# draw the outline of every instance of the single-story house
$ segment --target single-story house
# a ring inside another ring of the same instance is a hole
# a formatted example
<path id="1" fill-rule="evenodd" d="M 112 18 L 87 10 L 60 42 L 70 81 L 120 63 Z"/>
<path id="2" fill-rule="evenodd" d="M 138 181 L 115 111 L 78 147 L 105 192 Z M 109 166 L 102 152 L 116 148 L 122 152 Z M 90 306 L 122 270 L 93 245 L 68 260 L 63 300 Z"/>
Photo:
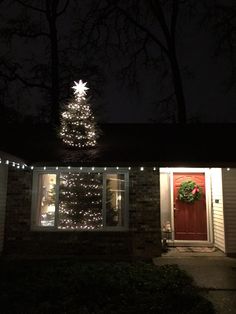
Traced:
<path id="1" fill-rule="evenodd" d="M 89 150 L 67 148 L 58 140 L 53 139 L 41 128 L 37 134 L 29 136 L 15 133 L 8 134 L 8 140 L 1 140 L 0 165 L 0 251 L 2 255 L 20 256 L 51 256 L 74 255 L 85 258 L 145 259 L 161 255 L 162 238 L 166 237 L 171 245 L 194 246 L 192 245 L 214 246 L 229 256 L 236 256 L 236 153 L 234 148 L 236 125 L 195 125 L 117 124 L 101 126 L 102 134 L 97 147 Z M 180 197 L 180 189 L 184 182 L 194 184 L 190 194 L 194 201 L 183 201 Z"/>

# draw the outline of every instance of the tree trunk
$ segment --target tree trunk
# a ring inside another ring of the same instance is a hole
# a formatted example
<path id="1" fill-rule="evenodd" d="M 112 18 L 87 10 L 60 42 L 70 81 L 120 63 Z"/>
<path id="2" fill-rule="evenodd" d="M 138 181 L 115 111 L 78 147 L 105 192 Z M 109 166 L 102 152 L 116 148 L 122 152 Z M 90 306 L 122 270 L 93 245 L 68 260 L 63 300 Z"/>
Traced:
<path id="1" fill-rule="evenodd" d="M 51 96 L 50 94 L 51 100 L 51 107 L 50 118 L 52 123 L 55 127 L 59 126 L 59 90 L 59 67 L 58 46 L 57 29 L 56 25 L 57 15 L 57 8 L 58 2 L 57 0 L 52 2 L 52 4 L 49 0 L 46 1 L 47 13 L 46 13 L 49 26 L 51 57 Z"/>
<path id="2" fill-rule="evenodd" d="M 178 123 L 182 124 L 186 124 L 187 120 L 186 109 L 186 103 L 183 88 L 183 84 L 181 75 L 175 51 L 175 49 L 171 50 L 170 49 L 170 54 L 169 58 L 172 74 L 172 80 L 175 92 L 176 97 L 177 109 L 177 119 Z"/>
<path id="3" fill-rule="evenodd" d="M 60 125 L 59 124 L 59 70 L 58 45 L 57 36 L 57 32 L 55 20 L 50 21 L 50 30 L 51 50 L 51 100 L 52 104 L 51 111 L 51 119 L 53 123 L 56 126 Z"/>

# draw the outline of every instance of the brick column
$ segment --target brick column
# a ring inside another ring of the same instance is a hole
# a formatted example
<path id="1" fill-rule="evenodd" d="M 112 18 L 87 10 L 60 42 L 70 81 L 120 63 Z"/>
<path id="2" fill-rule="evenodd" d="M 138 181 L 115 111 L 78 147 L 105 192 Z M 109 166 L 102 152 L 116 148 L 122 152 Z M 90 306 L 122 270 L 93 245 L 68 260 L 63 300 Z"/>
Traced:
<path id="1" fill-rule="evenodd" d="M 130 171 L 129 205 L 129 226 L 132 237 L 132 245 L 133 251 L 132 255 L 139 258 L 148 258 L 156 256 L 160 256 L 161 252 L 160 220 L 160 197 L 159 174 L 159 170 L 153 171 L 151 167 L 143 169 L 145 170 L 140 172 L 140 168 L 136 168 Z"/>

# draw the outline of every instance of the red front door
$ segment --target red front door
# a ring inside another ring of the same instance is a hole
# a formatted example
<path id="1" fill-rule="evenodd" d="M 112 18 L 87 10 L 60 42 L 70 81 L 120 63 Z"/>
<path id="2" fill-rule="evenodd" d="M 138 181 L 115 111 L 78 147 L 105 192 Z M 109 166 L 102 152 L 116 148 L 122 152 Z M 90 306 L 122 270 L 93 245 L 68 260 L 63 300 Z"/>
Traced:
<path id="1" fill-rule="evenodd" d="M 205 186 L 205 177 L 204 173 L 173 173 L 174 195 L 174 222 L 175 236 L 175 240 L 207 240 L 207 228 L 206 209 Z M 202 195 L 201 199 L 192 203 L 186 203 L 178 199 L 178 191 L 180 186 L 183 181 L 190 181 L 194 181 L 194 182 L 202 188 Z"/>

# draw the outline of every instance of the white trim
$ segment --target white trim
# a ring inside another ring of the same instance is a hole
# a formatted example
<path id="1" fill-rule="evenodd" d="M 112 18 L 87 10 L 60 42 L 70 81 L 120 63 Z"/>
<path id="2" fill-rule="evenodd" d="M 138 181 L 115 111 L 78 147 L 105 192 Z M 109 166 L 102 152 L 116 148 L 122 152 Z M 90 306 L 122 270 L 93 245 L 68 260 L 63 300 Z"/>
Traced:
<path id="1" fill-rule="evenodd" d="M 183 173 L 187 173 L 194 172 L 192 173 L 204 172 L 208 169 L 210 168 L 203 168 L 193 167 L 195 168 L 191 167 L 176 167 L 176 168 L 174 167 L 170 168 L 168 167 L 164 168 L 166 167 L 161 167 L 160 170 L 160 172 L 169 173 L 174 173 L 172 172 L 179 173 L 177 172 Z"/>
<path id="2" fill-rule="evenodd" d="M 172 242 L 175 241 L 175 234 L 174 217 L 174 199 L 173 182 L 173 172 L 170 172 L 170 191 L 171 203 L 170 201 L 171 205 L 171 222 L 172 238 Z"/>
<path id="3" fill-rule="evenodd" d="M 224 232 L 224 251 L 225 253 L 228 252 L 228 244 L 226 230 L 227 230 L 226 225 L 226 219 L 225 214 L 226 216 L 225 207 L 225 190 L 224 179 L 223 175 L 224 176 L 223 172 L 225 168 L 220 168 L 221 170 L 221 180 L 222 186 L 221 184 L 222 198 L 223 214 L 223 218 L 224 222 L 223 220 Z M 228 172 L 229 170 L 230 172 L 230 168 L 226 168 Z"/>
<path id="4" fill-rule="evenodd" d="M 211 201 L 211 190 L 210 173 L 210 169 L 208 168 L 190 168 L 186 167 L 168 168 L 161 167 L 160 169 L 160 173 L 169 173 L 170 175 L 170 194 L 171 200 L 170 198 L 171 206 L 171 220 L 172 238 L 171 242 L 175 243 L 176 242 L 195 243 L 201 242 L 202 243 L 213 243 L 213 227 L 212 222 Z M 175 173 L 204 173 L 205 177 L 205 182 L 206 204 L 206 208 L 207 230 L 207 240 L 200 241 L 198 240 L 175 240 L 175 236 L 174 215 L 174 195 L 173 178 L 173 174 Z"/>
<path id="5" fill-rule="evenodd" d="M 208 167 L 205 171 L 205 181 L 206 199 L 206 206 L 207 224 L 207 236 L 208 242 L 213 243 L 213 229 L 212 212 L 212 208 L 211 204 L 212 200 L 211 185 L 211 175 L 210 170 Z"/>

